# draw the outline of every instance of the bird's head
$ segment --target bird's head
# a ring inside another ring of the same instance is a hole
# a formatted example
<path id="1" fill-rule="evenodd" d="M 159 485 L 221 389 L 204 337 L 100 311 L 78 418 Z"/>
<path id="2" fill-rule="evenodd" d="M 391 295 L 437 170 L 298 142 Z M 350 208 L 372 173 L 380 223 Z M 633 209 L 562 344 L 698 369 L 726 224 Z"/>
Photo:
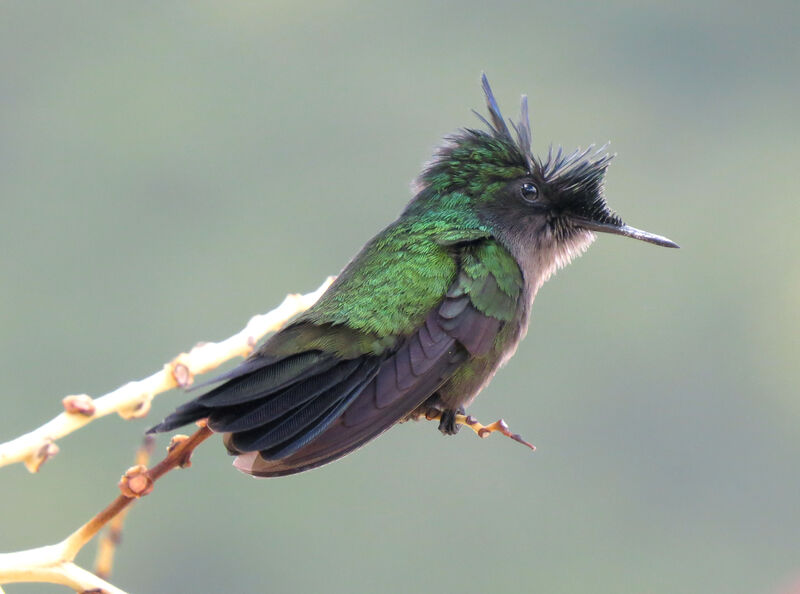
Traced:
<path id="1" fill-rule="evenodd" d="M 482 80 L 489 113 L 489 120 L 476 113 L 489 130 L 466 129 L 447 139 L 417 180 L 418 199 L 426 203 L 443 201 L 468 208 L 506 243 L 528 253 L 549 254 L 555 267 L 560 267 L 586 248 L 594 238 L 594 232 L 617 234 L 667 247 L 679 247 L 669 239 L 628 226 L 608 207 L 603 190 L 604 176 L 613 155 L 606 153 L 605 146 L 597 150 L 592 147 L 565 155 L 561 149 L 550 150 L 546 159 L 539 159 L 531 153 L 531 134 L 526 96 L 522 97 L 520 121 L 507 124 L 501 113 L 485 75 Z"/>

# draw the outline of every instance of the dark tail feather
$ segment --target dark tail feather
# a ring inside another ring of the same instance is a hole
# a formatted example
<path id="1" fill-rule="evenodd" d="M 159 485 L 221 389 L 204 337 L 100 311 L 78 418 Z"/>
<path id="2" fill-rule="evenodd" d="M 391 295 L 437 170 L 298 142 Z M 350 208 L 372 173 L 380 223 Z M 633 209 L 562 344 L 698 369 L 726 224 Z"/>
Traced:
<path id="1" fill-rule="evenodd" d="M 181 406 L 174 412 L 165 418 L 162 422 L 147 430 L 147 434 L 161 433 L 171 431 L 182 426 L 195 422 L 208 416 L 210 412 L 209 408 L 199 405 L 196 401 L 192 401 Z"/>
<path id="2" fill-rule="evenodd" d="M 235 405 L 254 401 L 308 377 L 318 374 L 331 368 L 338 362 L 335 358 L 318 351 L 308 351 L 285 358 L 230 380 L 214 389 L 198 397 L 197 401 L 208 407 L 213 408 Z"/>
<path id="3" fill-rule="evenodd" d="M 360 360 L 350 360 L 342 363 L 329 370 L 297 383 L 277 393 L 251 403 L 220 408 L 212 411 L 209 416 L 209 427 L 216 432 L 239 433 L 265 425 L 306 404 L 349 377 L 360 364 Z"/>
<path id="4" fill-rule="evenodd" d="M 440 386 L 467 357 L 469 352 L 442 328 L 438 311 L 429 315 L 425 325 L 390 357 L 380 362 L 378 370 L 357 393 L 353 399 L 345 398 L 346 406 L 329 422 L 313 426 L 313 430 L 268 449 L 262 449 L 263 443 L 237 443 L 237 434 L 226 434 L 224 440 L 230 452 L 238 455 L 234 465 L 242 471 L 252 475 L 266 477 L 292 474 L 328 463 L 347 454 L 375 437 L 412 412 Z M 258 446 L 251 448 L 242 448 L 238 445 Z M 472 308 L 466 308 L 458 317 Z"/>
<path id="5" fill-rule="evenodd" d="M 279 458 L 273 452 L 266 452 L 271 458 L 265 458 L 262 452 L 241 453 L 229 447 L 229 451 L 240 454 L 233 465 L 242 471 L 258 477 L 275 477 L 293 474 L 326 464 L 347 454 L 374 438 L 410 413 L 426 399 L 436 388 L 466 357 L 466 349 L 456 348 L 450 339 L 448 349 L 441 360 L 410 389 L 385 407 L 377 407 L 377 379 L 373 379 L 341 415 L 322 431 L 300 447 L 287 453 L 279 452 L 283 457 Z M 346 417 L 348 412 L 356 408 L 360 409 L 351 423 Z M 394 360 L 388 359 L 387 364 L 394 366 Z M 230 444 L 230 433 L 226 437 L 226 443 Z"/>
<path id="6" fill-rule="evenodd" d="M 277 360 L 258 357 L 245 361 L 237 368 L 211 381 L 216 381 L 222 378 L 230 378 L 226 382 L 178 408 L 161 423 L 148 430 L 148 434 L 169 431 L 207 417 L 213 413 L 235 412 L 237 406 L 250 406 L 306 378 L 325 372 L 336 364 L 337 360 L 318 351 L 308 351 Z"/>
<path id="7" fill-rule="evenodd" d="M 318 429 L 326 427 L 330 424 L 374 376 L 380 366 L 381 360 L 377 357 L 364 357 L 359 362 L 356 369 L 349 372 L 346 377 L 302 406 L 273 421 L 246 431 L 233 434 L 232 444 L 239 451 L 262 451 L 263 456 L 268 450 L 271 456 L 285 455 L 300 445 L 307 443 L 309 434 L 317 435 Z"/>

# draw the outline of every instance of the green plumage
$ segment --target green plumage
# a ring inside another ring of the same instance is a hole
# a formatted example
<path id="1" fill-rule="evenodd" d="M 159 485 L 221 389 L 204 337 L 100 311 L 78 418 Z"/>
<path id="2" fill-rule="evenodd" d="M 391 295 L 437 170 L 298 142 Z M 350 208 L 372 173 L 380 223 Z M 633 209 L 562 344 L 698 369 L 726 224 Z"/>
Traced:
<path id="1" fill-rule="evenodd" d="M 298 320 L 351 328 L 381 338 L 396 335 L 407 335 L 415 331 L 430 309 L 440 301 L 456 274 L 456 264 L 447 249 L 435 241 L 438 222 L 431 226 L 426 226 L 417 221 L 405 221 L 388 228 L 364 248 L 336 280 L 332 286 L 312 308 L 301 316 Z"/>
<path id="2" fill-rule="evenodd" d="M 219 386 L 179 408 L 153 431 L 166 431 L 201 418 L 208 418 L 209 427 L 224 434 L 225 443 L 241 470 L 259 476 L 277 476 L 303 471 L 341 457 L 400 421 L 418 416 L 433 408 L 441 411 L 441 431 L 455 434 L 454 414 L 469 404 L 516 348 L 527 329 L 532 301 L 541 284 L 558 268 L 585 249 L 594 237 L 590 230 L 608 231 L 668 245 L 667 241 L 626 226 L 606 207 L 601 184 L 610 156 L 578 151 L 564 158 L 560 150 L 542 163 L 531 154 L 527 104 L 523 98 L 522 116 L 512 136 L 484 77 L 483 82 L 489 110 L 488 131 L 465 130 L 447 140 L 417 179 L 417 194 L 398 219 L 377 235 L 352 260 L 316 304 L 267 341 Z"/>
<path id="3" fill-rule="evenodd" d="M 504 322 L 512 321 L 523 286 L 522 275 L 518 265 L 511 255 L 495 241 L 483 241 L 478 243 L 465 246 L 461 251 L 461 273 L 458 284 L 469 297 L 472 303 L 480 312 Z"/>

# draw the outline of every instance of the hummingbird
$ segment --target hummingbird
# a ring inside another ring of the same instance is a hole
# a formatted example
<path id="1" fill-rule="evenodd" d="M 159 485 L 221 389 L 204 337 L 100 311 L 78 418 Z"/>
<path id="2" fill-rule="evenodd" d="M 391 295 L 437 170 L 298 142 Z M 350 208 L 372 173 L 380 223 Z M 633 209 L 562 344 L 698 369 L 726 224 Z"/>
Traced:
<path id="1" fill-rule="evenodd" d="M 667 247 L 679 247 L 669 239 L 628 226 L 607 205 L 602 184 L 612 155 L 593 147 L 568 153 L 551 147 L 545 160 L 532 155 L 527 99 L 523 94 L 519 122 L 504 120 L 485 74 L 481 75 L 489 118 L 476 114 L 487 129 L 465 128 L 446 138 L 415 181 L 414 196 L 397 219 L 367 243 L 314 305 L 270 337 L 234 370 L 211 381 L 222 383 L 178 408 L 148 433 L 165 432 L 205 418 L 211 431 L 220 433 L 237 469 L 257 477 L 274 477 L 302 472 L 341 458 L 400 422 L 437 412 L 441 433 L 456 434 L 459 417 L 514 352 L 527 331 L 533 300 L 548 277 L 586 250 L 598 232 L 620 235 Z"/>

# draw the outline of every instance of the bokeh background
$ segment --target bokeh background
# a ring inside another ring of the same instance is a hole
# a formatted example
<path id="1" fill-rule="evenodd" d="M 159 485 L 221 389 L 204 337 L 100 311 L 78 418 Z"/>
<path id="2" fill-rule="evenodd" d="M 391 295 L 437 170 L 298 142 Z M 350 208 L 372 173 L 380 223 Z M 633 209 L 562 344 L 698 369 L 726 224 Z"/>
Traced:
<path id="1" fill-rule="evenodd" d="M 530 94 L 536 152 L 555 142 L 568 148 L 611 139 L 617 154 L 606 183 L 610 203 L 632 224 L 674 238 L 684 249 L 675 252 L 608 235 L 543 288 L 537 300 L 529 338 L 470 410 L 486 423 L 501 416 L 539 447 L 535 454 L 499 436 L 481 442 L 467 431 L 445 440 L 430 423 L 404 424 L 337 464 L 291 478 L 257 481 L 235 471 L 219 442 L 200 448 L 191 471 L 173 473 L 130 515 L 112 582 L 131 592 L 402 592 L 785 593 L 800 585 L 800 315 L 800 202 L 797 189 L 800 87 L 800 5 L 795 1 L 559 2 L 3 2 L 0 12 L 0 441 L 30 430 L 57 413 L 64 393 L 100 394 L 146 375 L 197 341 L 222 339 L 291 292 L 312 290 L 403 208 L 413 178 L 443 134 L 477 123 L 469 108 L 484 109 L 478 76 L 485 69 L 507 116 L 517 115 L 519 94 Z M 59 442 L 63 452 L 32 477 L 20 465 L 0 470 L 0 551 L 54 543 L 108 502 L 145 429 L 186 398 L 173 391 L 157 399 L 149 418 L 130 423 L 109 417 Z M 7 587 L 9 594 L 65 590 L 39 584 Z M 91 563 L 91 545 L 80 560 Z"/>

